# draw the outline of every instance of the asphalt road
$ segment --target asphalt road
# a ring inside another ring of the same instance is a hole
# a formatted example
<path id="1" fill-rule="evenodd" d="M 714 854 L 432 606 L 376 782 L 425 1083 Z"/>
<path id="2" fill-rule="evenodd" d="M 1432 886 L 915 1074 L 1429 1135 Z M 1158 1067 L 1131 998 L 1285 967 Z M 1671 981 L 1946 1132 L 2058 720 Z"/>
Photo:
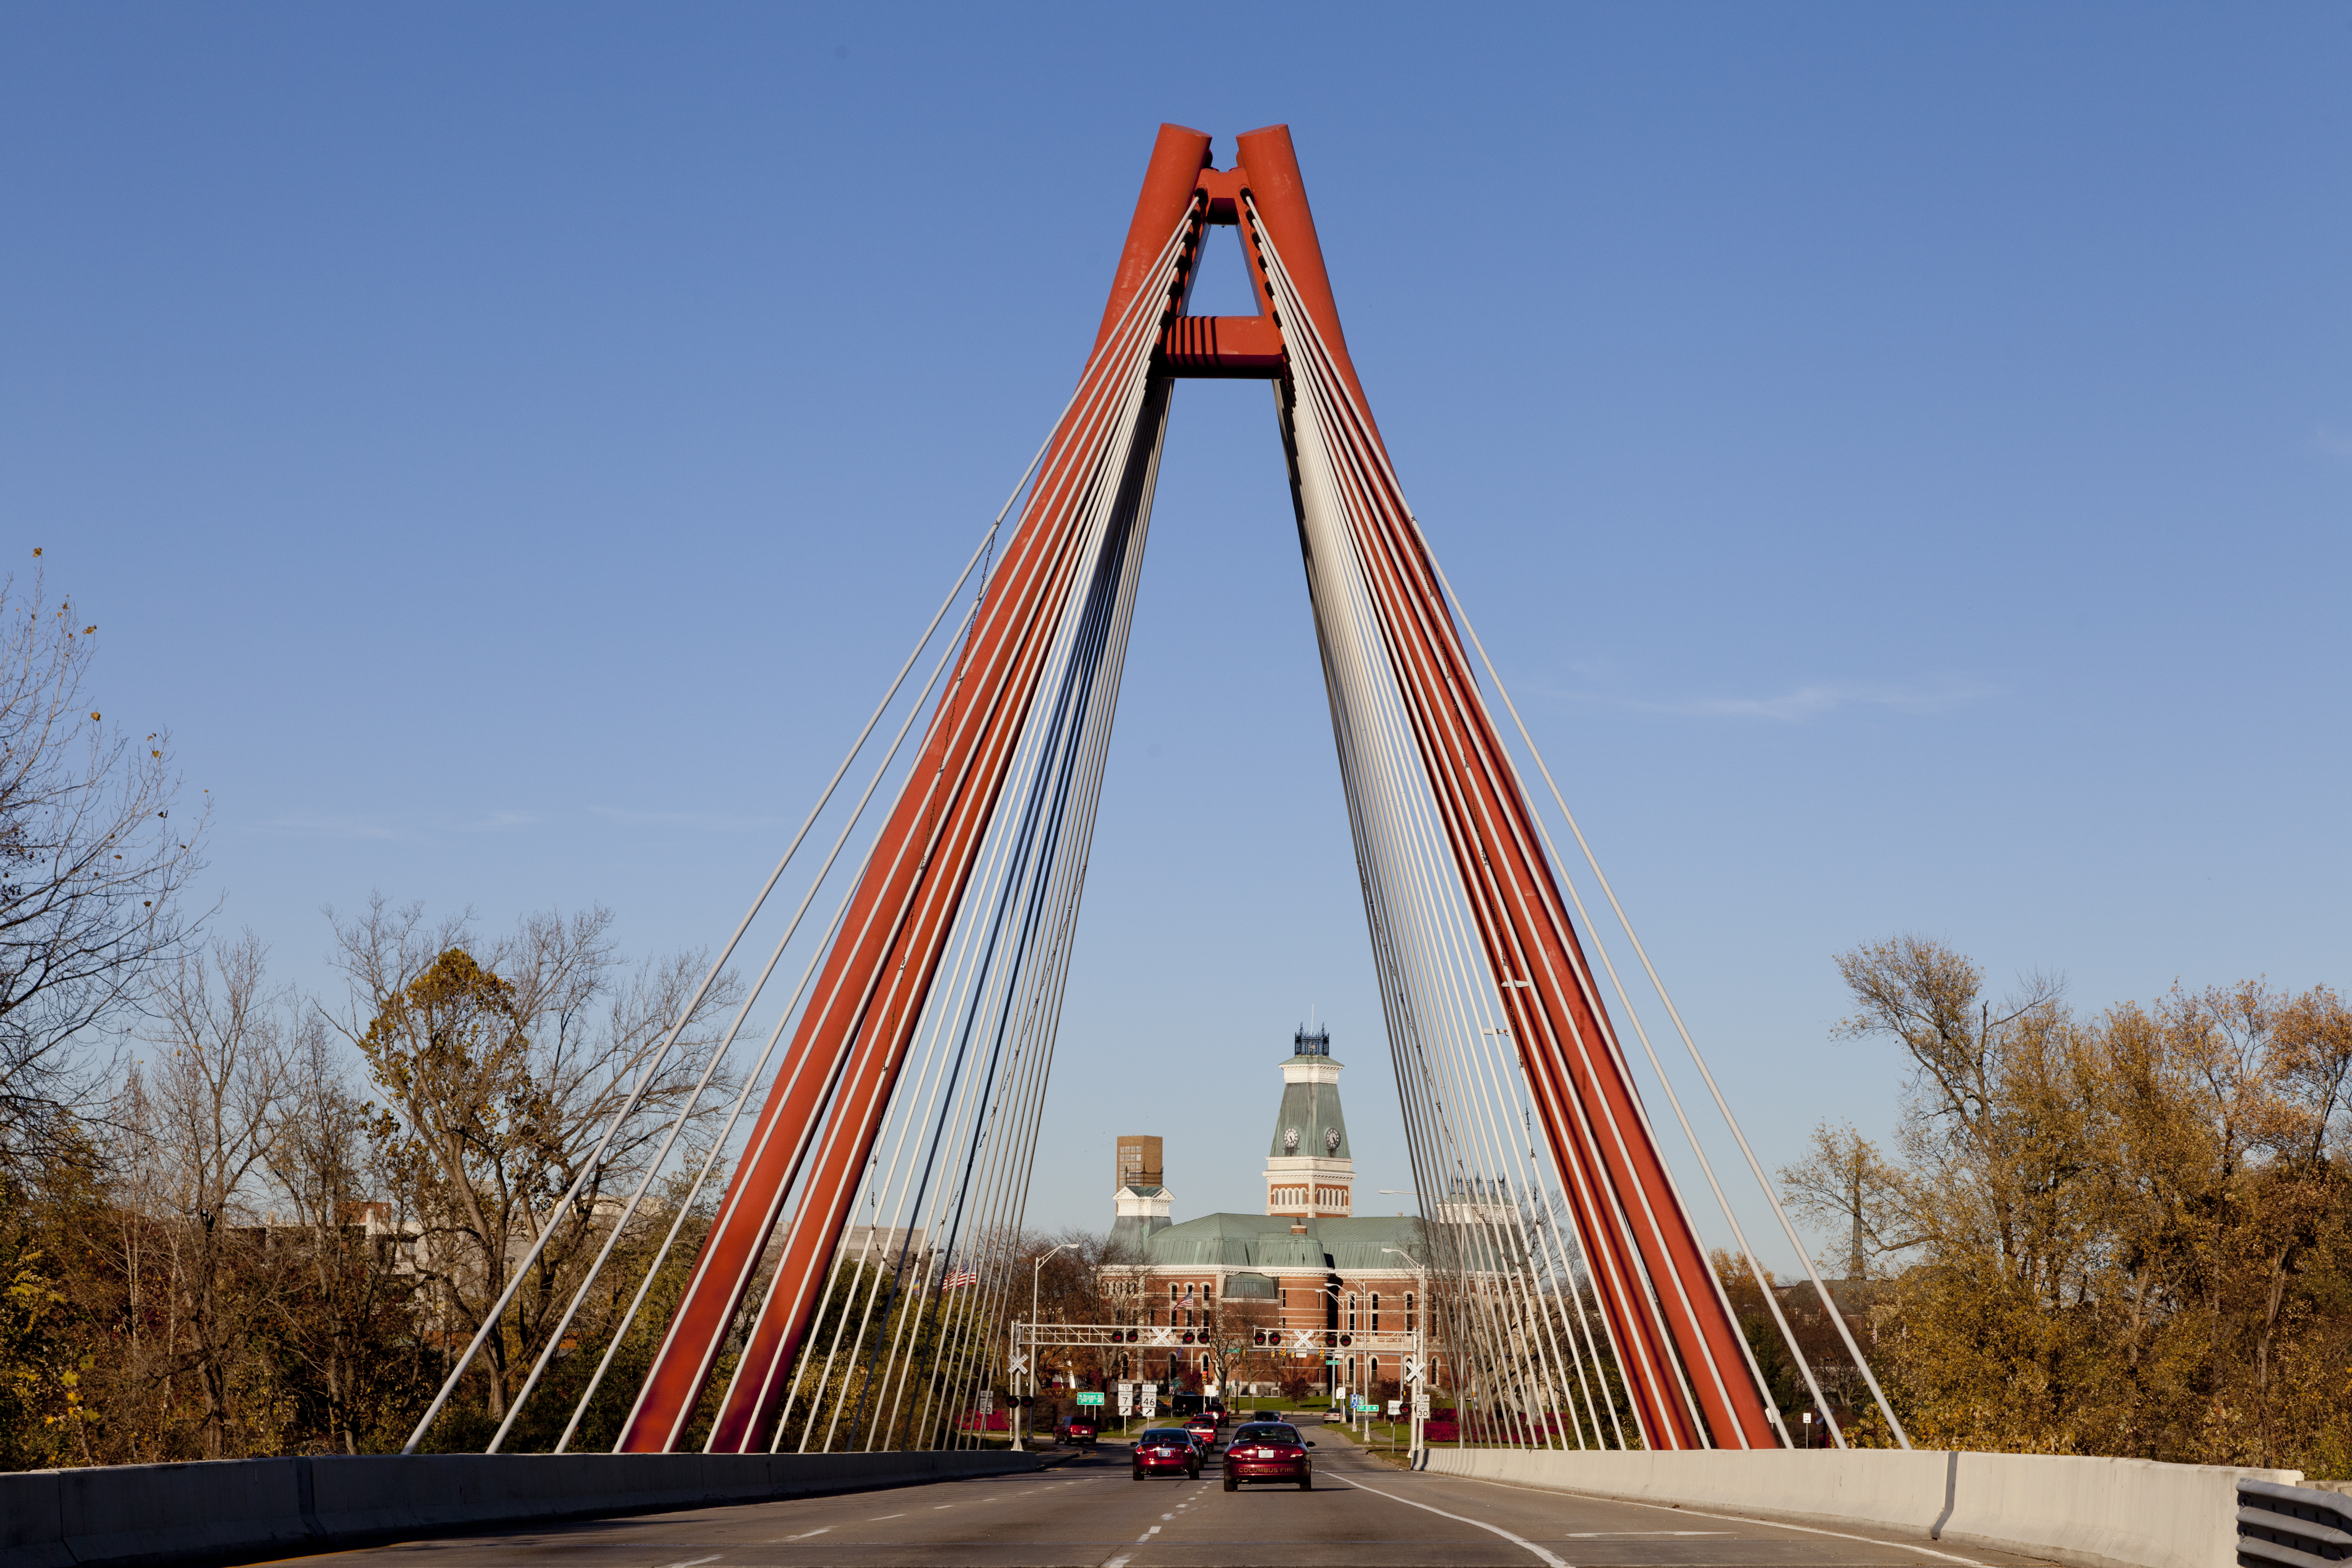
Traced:
<path id="1" fill-rule="evenodd" d="M 1195 1481 L 1181 1478 L 1131 1480 L 1126 1448 L 1110 1445 L 1035 1474 L 964 1480 L 844 1496 L 699 1510 L 466 1537 L 446 1537 L 289 1562 L 387 1568 L 460 1568 L 558 1563 L 581 1568 L 801 1568 L 910 1564 L 981 1568 L 1417 1568 L 1421 1565 L 1689 1565 L 1693 1568 L 2032 1563 L 2035 1559 L 1958 1548 L 1868 1529 L 1834 1533 L 1660 1507 L 1597 1500 L 1390 1468 L 1334 1436 L 1318 1438 L 1313 1491 L 1281 1484 L 1223 1493 L 1216 1461 Z"/>

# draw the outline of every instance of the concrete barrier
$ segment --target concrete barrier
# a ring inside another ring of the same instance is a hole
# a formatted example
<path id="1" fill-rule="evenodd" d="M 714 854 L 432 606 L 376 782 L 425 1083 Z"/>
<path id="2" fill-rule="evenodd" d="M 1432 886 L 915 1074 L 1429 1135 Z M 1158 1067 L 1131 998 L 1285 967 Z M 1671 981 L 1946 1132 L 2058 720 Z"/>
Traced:
<path id="1" fill-rule="evenodd" d="M 85 1468 L 0 1475 L 0 1568 L 145 1568 L 258 1559 L 448 1531 L 820 1495 L 1035 1469 L 1038 1455 L 965 1451 L 793 1456 L 571 1455 L 340 1456 Z"/>
<path id="2" fill-rule="evenodd" d="M 2237 1482 L 2242 1478 L 2292 1485 L 2301 1472 L 2169 1464 L 2137 1459 L 1959 1452 L 1869 1450 L 1746 1453 L 1556 1452 L 1431 1448 L 1424 1467 L 1432 1471 L 1513 1484 L 1813 1524 L 1876 1526 L 1955 1543 L 2012 1550 L 2092 1568 L 2229 1568 L 2237 1562 Z"/>

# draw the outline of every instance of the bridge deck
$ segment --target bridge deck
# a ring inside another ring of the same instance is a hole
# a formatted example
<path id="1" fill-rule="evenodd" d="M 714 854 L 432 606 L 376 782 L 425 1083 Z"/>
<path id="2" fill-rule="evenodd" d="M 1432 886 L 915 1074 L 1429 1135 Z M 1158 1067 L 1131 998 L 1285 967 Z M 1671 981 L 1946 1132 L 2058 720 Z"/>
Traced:
<path id="1" fill-rule="evenodd" d="M 1689 1565 L 1694 1568 L 1800 1565 L 2022 1564 L 2036 1560 L 1973 1549 L 1942 1551 L 1889 1531 L 1857 1530 L 1842 1535 L 1645 1505 L 1575 1498 L 1396 1469 L 1361 1456 L 1335 1430 L 1317 1430 L 1315 1490 L 1274 1487 L 1223 1493 L 1215 1460 L 1199 1479 L 1130 1480 L 1124 1449 L 1108 1445 L 1037 1474 L 617 1520 L 338 1553 L 338 1567 L 396 1568 L 429 1558 L 435 1568 L 509 1568 L 539 1563 L 568 1568 L 800 1568 L 819 1564 L 936 1564 L 945 1568 L 1202 1568 L 1264 1564 L 1290 1568 L 1405 1568 L 1409 1565 Z"/>

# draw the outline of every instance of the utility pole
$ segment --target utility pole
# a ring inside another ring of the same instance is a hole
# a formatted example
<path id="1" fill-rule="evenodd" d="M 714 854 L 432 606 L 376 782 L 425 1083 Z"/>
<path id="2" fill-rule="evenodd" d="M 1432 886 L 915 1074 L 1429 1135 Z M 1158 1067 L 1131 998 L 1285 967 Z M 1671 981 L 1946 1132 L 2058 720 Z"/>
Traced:
<path id="1" fill-rule="evenodd" d="M 1033 1308 L 1028 1325 L 1031 1331 L 1030 1360 L 1026 1372 L 1032 1409 L 1038 1384 L 1038 1367 L 1035 1363 L 1039 1355 L 1034 1331 L 1038 1311 L 1039 1289 L 1043 1264 L 1059 1252 L 1073 1247 L 1076 1243 L 1063 1243 L 1050 1249 L 1036 1259 L 1033 1267 Z M 1034 1419 L 1026 1415 L 1024 1408 L 1016 1405 L 1013 1415 L 1013 1452 L 1024 1451 L 1022 1428 Z M 1015 1356 L 1017 1360 L 1021 1324 L 1015 1323 L 1014 1328 Z"/>

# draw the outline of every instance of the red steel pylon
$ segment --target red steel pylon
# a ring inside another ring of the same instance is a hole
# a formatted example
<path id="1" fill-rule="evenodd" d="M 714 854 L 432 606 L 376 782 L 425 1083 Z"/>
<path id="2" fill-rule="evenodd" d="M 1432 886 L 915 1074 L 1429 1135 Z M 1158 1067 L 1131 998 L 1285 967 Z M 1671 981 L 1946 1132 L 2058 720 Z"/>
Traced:
<path id="1" fill-rule="evenodd" d="M 1122 402 L 1113 384 L 1148 351 L 1153 377 L 1262 377 L 1277 383 L 1297 483 L 1291 420 L 1305 384 L 1340 392 L 1328 426 L 1381 626 L 1467 906 L 1505 1006 L 1645 1441 L 1661 1448 L 1780 1446 L 1734 1321 L 1660 1156 L 1524 800 L 1387 458 L 1348 351 L 1286 126 L 1244 133 L 1233 168 L 1212 168 L 1207 134 L 1161 126 L 1094 348 L 910 774 L 874 848 L 618 1447 L 624 1451 L 667 1451 L 689 1425 L 790 1193 L 799 1194 L 770 1290 L 723 1397 L 708 1447 L 721 1453 L 764 1447 L 831 1264 L 1036 692 L 1047 639 L 1076 590 L 1076 533 L 1090 496 L 1122 479 L 1098 467 L 1112 423 L 1165 419 L 1165 395 Z M 1183 313 L 1204 229 L 1238 225 L 1259 309 L 1255 317 L 1199 318 Z M 1284 320 L 1285 298 L 1305 320 Z"/>

